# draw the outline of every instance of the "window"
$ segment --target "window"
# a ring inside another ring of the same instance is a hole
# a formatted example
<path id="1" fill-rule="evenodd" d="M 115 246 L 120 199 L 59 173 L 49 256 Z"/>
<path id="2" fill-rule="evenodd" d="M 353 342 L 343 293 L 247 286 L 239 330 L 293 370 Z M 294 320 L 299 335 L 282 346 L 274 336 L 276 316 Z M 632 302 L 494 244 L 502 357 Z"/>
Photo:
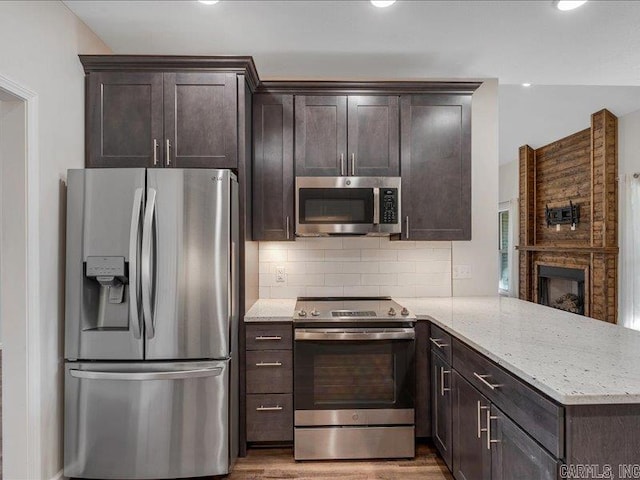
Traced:
<path id="1" fill-rule="evenodd" d="M 509 210 L 500 210 L 498 214 L 499 240 L 499 269 L 500 273 L 499 284 L 499 292 L 502 294 L 509 294 L 510 290 L 511 272 L 509 255 L 510 251 L 510 217 Z"/>

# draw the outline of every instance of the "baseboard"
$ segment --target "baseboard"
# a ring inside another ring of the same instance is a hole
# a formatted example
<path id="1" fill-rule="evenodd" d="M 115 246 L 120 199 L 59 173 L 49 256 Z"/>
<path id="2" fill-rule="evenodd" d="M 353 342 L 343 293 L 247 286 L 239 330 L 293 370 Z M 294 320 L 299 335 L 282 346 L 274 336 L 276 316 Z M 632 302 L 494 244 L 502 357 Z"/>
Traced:
<path id="1" fill-rule="evenodd" d="M 64 477 L 63 470 L 61 470 L 58 472 L 52 477 L 48 480 L 66 480 L 66 477 Z"/>

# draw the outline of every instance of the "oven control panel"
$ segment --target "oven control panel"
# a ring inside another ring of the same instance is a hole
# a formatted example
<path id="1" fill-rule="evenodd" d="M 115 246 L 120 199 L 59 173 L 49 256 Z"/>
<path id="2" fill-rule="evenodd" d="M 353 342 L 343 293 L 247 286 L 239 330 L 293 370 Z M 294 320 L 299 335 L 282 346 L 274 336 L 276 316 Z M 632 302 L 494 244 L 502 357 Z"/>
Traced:
<path id="1" fill-rule="evenodd" d="M 380 188 L 380 224 L 398 224 L 398 188 Z"/>

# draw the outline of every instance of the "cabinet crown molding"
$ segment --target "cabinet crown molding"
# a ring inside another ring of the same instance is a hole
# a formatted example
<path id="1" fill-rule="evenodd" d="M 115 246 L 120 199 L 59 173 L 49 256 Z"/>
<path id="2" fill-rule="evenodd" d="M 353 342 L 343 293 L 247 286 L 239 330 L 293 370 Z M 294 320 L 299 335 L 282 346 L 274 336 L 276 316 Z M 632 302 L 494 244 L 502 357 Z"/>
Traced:
<path id="1" fill-rule="evenodd" d="M 159 71 L 163 72 L 180 71 L 221 71 L 228 72 L 233 71 L 245 75 L 248 84 L 254 92 L 260 83 L 259 76 L 253 58 L 249 56 L 177 56 L 155 55 L 78 55 L 86 73 L 105 71 Z"/>

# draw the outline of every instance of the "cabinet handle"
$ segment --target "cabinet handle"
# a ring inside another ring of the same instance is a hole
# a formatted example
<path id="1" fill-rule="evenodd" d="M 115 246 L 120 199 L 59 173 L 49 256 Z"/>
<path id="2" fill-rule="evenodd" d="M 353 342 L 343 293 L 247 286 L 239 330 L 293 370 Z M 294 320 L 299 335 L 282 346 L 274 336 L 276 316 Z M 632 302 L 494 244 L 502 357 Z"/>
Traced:
<path id="1" fill-rule="evenodd" d="M 171 165 L 170 154 L 170 150 L 171 146 L 170 139 L 166 139 L 166 165 L 169 166 Z"/>
<path id="2" fill-rule="evenodd" d="M 256 411 L 279 411 L 283 410 L 283 407 L 278 405 L 277 406 L 267 407 L 261 405 L 261 406 L 256 408 Z"/>
<path id="3" fill-rule="evenodd" d="M 158 161 L 157 156 L 157 152 L 158 144 L 157 139 L 154 138 L 153 141 L 153 165 L 156 166 L 157 166 Z"/>
<path id="4" fill-rule="evenodd" d="M 355 153 L 352 153 L 351 160 L 351 176 L 355 176 Z"/>
<path id="5" fill-rule="evenodd" d="M 280 362 L 261 362 L 254 364 L 258 367 L 278 367 L 282 366 L 282 363 Z"/>
<path id="6" fill-rule="evenodd" d="M 289 239 L 290 239 L 290 217 L 288 216 L 286 216 L 286 238 Z"/>
<path id="7" fill-rule="evenodd" d="M 406 216 L 405 222 L 406 224 L 406 239 L 408 240 L 410 238 L 409 227 L 409 216 Z"/>
<path id="8" fill-rule="evenodd" d="M 440 343 L 440 339 L 429 337 L 429 339 L 434 345 L 440 349 L 444 349 L 443 348 L 448 346 L 448 344 Z"/>
<path id="9" fill-rule="evenodd" d="M 344 155 L 342 152 L 340 155 L 340 174 L 341 176 L 345 176 L 344 161 Z"/>
<path id="10" fill-rule="evenodd" d="M 280 336 L 256 336 L 255 339 L 257 341 L 278 341 L 282 340 L 282 337 Z"/>
<path id="11" fill-rule="evenodd" d="M 482 428 L 481 421 L 481 411 L 484 410 L 489 410 L 490 407 L 485 406 L 481 405 L 481 401 L 477 401 L 477 436 L 480 440 L 482 436 L 482 432 L 487 432 L 487 428 Z"/>
<path id="12" fill-rule="evenodd" d="M 486 430 L 487 434 L 487 449 L 491 451 L 491 444 L 496 443 L 500 443 L 500 441 L 498 440 L 492 440 L 491 437 L 491 420 L 496 420 L 500 417 L 496 416 L 492 416 L 490 412 L 490 409 L 487 408 L 486 412 L 487 426 Z"/>
<path id="13" fill-rule="evenodd" d="M 450 370 L 446 370 L 442 367 L 440 367 L 440 380 L 441 392 L 441 396 L 444 396 L 446 391 L 450 391 L 450 388 L 445 388 L 444 383 L 444 378 L 445 374 L 450 374 L 451 372 Z"/>
<path id="14" fill-rule="evenodd" d="M 501 387 L 503 385 L 497 384 L 492 384 L 487 381 L 486 378 L 490 377 L 490 375 L 481 375 L 475 372 L 472 374 L 488 387 L 492 390 L 494 390 L 497 388 Z"/>

